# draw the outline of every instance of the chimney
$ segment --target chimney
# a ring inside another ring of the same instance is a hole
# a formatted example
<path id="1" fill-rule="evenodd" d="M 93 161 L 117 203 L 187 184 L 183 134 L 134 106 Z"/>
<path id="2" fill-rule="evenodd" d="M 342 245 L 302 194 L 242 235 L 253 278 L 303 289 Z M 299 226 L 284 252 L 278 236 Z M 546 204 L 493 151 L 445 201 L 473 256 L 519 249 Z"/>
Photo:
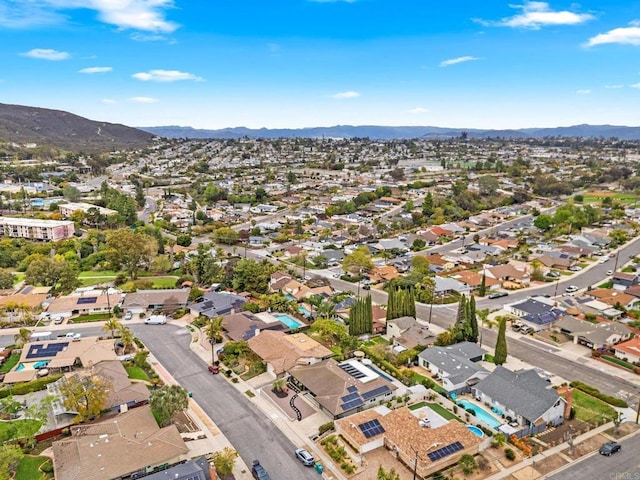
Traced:
<path id="1" fill-rule="evenodd" d="M 215 466 L 214 466 L 213 462 L 209 462 L 209 472 L 211 480 L 217 480 L 218 478 Z"/>
<path id="2" fill-rule="evenodd" d="M 573 388 L 569 386 L 565 388 L 563 394 L 565 401 L 566 401 L 564 413 L 564 417 L 565 419 L 569 419 L 570 417 L 573 400 Z"/>

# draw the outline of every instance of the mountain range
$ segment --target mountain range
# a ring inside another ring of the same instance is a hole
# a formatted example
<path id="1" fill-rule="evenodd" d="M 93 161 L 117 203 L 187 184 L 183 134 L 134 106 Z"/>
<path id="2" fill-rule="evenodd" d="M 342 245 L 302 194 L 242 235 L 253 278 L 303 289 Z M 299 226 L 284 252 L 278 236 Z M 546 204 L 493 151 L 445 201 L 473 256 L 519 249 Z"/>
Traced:
<path id="1" fill-rule="evenodd" d="M 507 139 L 556 137 L 615 138 L 623 140 L 640 140 L 640 127 L 604 125 L 583 125 L 549 128 L 534 128 L 503 130 L 494 130 L 449 128 L 426 126 L 360 126 L 340 125 L 328 127 L 314 127 L 295 129 L 253 129 L 242 127 L 227 128 L 215 130 L 195 129 L 191 127 L 176 126 L 140 127 L 140 129 L 158 136 L 170 138 L 211 139 L 263 138 L 366 138 L 383 140 L 417 138 L 434 139 L 443 139 L 460 137 L 465 131 L 468 138 L 503 138 Z"/>
<path id="2" fill-rule="evenodd" d="M 39 145 L 51 146 L 70 151 L 91 153 L 133 148 L 141 148 L 147 146 L 153 138 L 153 134 L 137 129 L 122 125 L 90 120 L 64 111 L 0 103 L 0 141 L 9 143 L 24 144 L 33 143 Z"/>

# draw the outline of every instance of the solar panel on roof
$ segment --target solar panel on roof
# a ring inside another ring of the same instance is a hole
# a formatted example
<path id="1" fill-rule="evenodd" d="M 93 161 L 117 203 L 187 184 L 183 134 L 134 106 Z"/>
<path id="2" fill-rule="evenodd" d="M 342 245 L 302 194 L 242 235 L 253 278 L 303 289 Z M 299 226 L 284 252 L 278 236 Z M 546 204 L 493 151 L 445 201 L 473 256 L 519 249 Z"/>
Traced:
<path id="1" fill-rule="evenodd" d="M 97 301 L 97 297 L 80 297 L 77 302 L 78 305 L 89 304 L 95 304 Z"/>
<path id="2" fill-rule="evenodd" d="M 27 360 L 33 359 L 50 357 L 54 357 L 60 352 L 64 350 L 70 344 L 67 342 L 60 342 L 62 343 L 46 344 L 34 344 L 29 346 L 29 349 L 25 357 Z"/>
<path id="3" fill-rule="evenodd" d="M 385 430 L 376 418 L 372 420 L 359 425 L 360 429 L 367 439 L 385 432 Z"/>
<path id="4" fill-rule="evenodd" d="M 348 392 L 353 393 L 358 391 L 357 387 L 353 386 L 348 386 L 347 389 Z"/>
<path id="5" fill-rule="evenodd" d="M 341 404 L 341 407 L 343 411 L 347 411 L 357 407 L 363 404 L 364 403 L 361 398 L 357 398 L 355 399 Z"/>
<path id="6" fill-rule="evenodd" d="M 362 393 L 362 398 L 366 400 L 367 400 L 381 394 L 386 392 L 389 391 L 389 387 L 386 385 L 382 385 L 384 386 L 378 387 L 370 391 Z"/>
<path id="7" fill-rule="evenodd" d="M 458 441 L 453 443 L 434 451 L 427 454 L 430 460 L 434 462 L 440 459 L 453 454 L 463 449 L 463 445 Z"/>
<path id="8" fill-rule="evenodd" d="M 355 393 L 351 393 L 345 396 L 341 397 L 341 400 L 346 403 L 347 402 L 349 402 L 357 398 L 359 398 L 359 394 L 357 392 Z"/>
<path id="9" fill-rule="evenodd" d="M 364 378 L 366 375 L 356 368 L 351 365 L 347 363 L 343 364 L 340 364 L 339 367 L 344 371 L 353 377 L 357 379 Z"/>

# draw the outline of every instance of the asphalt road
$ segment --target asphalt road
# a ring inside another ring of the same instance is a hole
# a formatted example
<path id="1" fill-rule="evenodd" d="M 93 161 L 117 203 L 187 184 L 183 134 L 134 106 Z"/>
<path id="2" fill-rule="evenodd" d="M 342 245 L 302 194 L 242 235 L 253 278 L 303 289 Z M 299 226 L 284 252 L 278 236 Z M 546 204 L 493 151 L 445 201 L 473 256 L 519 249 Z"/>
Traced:
<path id="1" fill-rule="evenodd" d="M 191 336 L 186 329 L 169 324 L 153 326 L 132 323 L 131 327 L 136 336 L 141 339 L 166 370 L 185 388 L 193 393 L 193 397 L 229 440 L 247 465 L 251 466 L 253 460 L 258 459 L 268 472 L 273 480 L 302 479 L 318 479 L 314 469 L 302 466 L 294 457 L 295 445 L 256 407 L 222 377 L 208 373 L 206 363 L 190 349 Z"/>
<path id="2" fill-rule="evenodd" d="M 548 478 L 555 480 L 576 480 L 591 479 L 614 480 L 640 480 L 640 457 L 637 452 L 640 452 L 640 436 L 636 435 L 621 443 L 622 447 L 621 451 L 613 455 L 608 457 L 596 454 L 582 461 L 575 463 L 568 468 Z"/>

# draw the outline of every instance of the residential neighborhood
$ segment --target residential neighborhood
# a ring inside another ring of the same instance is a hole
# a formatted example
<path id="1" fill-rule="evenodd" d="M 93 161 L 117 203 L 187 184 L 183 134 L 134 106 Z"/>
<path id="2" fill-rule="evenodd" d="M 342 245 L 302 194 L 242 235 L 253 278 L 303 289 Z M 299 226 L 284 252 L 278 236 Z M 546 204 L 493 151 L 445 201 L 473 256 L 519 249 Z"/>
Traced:
<path id="1" fill-rule="evenodd" d="M 14 164 L 2 164 L 0 251 L 0 415 L 15 428 L 3 441 L 16 446 L 14 470 L 36 458 L 42 475 L 63 479 L 250 478 L 258 465 L 272 478 L 288 478 L 280 454 L 298 478 L 373 480 L 392 470 L 400 478 L 540 478 L 636 431 L 640 381 L 640 250 L 635 143 L 566 141 L 303 139 L 252 140 L 248 139 L 160 141 L 145 151 L 118 152 L 118 160 L 76 173 L 63 160 L 38 167 L 22 165 L 42 188 L 33 188 L 17 175 Z"/>

